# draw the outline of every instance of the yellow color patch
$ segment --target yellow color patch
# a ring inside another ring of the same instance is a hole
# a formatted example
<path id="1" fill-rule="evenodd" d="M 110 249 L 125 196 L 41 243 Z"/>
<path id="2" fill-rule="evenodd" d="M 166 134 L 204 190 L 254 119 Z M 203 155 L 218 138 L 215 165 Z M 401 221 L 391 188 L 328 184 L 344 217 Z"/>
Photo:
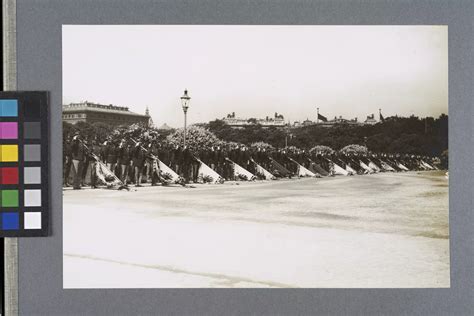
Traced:
<path id="1" fill-rule="evenodd" d="M 17 162 L 18 160 L 18 145 L 0 145 L 0 161 L 3 162 Z"/>

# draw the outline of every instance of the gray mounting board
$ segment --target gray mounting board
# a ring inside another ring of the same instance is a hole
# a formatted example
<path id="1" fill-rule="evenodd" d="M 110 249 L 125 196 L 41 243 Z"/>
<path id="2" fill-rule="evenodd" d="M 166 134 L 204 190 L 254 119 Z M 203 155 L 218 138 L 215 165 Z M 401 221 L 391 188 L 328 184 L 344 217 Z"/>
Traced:
<path id="1" fill-rule="evenodd" d="M 195 314 L 201 315 L 224 314 L 267 314 L 396 315 L 400 314 L 423 315 L 464 315 L 474 313 L 473 296 L 473 216 L 472 202 L 473 172 L 472 92 L 473 72 L 472 54 L 473 32 L 473 3 L 469 1 L 266 1 L 180 1 L 112 0 L 90 1 L 64 0 L 24 0 L 16 2 L 16 30 L 17 90 L 47 90 L 51 92 L 51 166 L 62 165 L 62 80 L 61 25 L 66 24 L 248 24 L 349 25 L 353 24 L 372 25 L 386 24 L 409 25 L 420 24 L 449 26 L 450 164 L 450 213 L 451 289 L 287 289 L 275 290 L 253 289 L 126 289 L 63 290 L 62 285 L 62 168 L 51 168 L 51 198 L 52 236 L 43 238 L 18 239 L 18 257 L 7 258 L 11 267 L 18 259 L 18 310 L 21 315 L 82 315 Z M 13 315 L 16 309 L 14 288 L 8 302 Z M 13 238 L 10 242 L 13 254 L 17 243 Z M 12 276 L 10 285 L 14 286 L 16 276 Z"/>

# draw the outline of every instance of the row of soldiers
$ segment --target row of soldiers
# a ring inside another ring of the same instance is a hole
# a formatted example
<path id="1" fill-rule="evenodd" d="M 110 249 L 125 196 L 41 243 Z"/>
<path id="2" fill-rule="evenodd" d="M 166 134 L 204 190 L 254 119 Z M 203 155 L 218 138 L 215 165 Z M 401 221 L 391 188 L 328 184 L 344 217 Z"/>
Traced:
<path id="1" fill-rule="evenodd" d="M 369 161 L 376 162 L 383 158 L 384 163 L 388 163 L 397 171 L 401 171 L 397 162 L 402 161 L 405 166 L 411 170 L 416 170 L 420 167 L 418 161 L 421 157 L 410 155 L 382 155 L 326 153 L 289 148 L 272 149 L 259 147 L 250 147 L 239 145 L 214 146 L 192 150 L 186 146 L 163 144 L 152 138 L 137 140 L 130 138 L 118 139 L 108 138 L 105 142 L 100 142 L 95 139 L 84 139 L 78 133 L 70 137 L 66 137 L 63 148 L 64 182 L 65 187 L 72 184 L 75 189 L 79 189 L 85 185 L 85 179 L 90 171 L 90 185 L 95 188 L 98 184 L 95 165 L 100 161 L 104 163 L 124 185 L 132 183 L 140 187 L 144 181 L 155 185 L 160 181 L 153 171 L 153 160 L 157 158 L 179 175 L 187 182 L 197 182 L 199 167 L 202 161 L 226 180 L 234 180 L 233 164 L 237 164 L 253 174 L 258 174 L 257 164 L 278 177 L 291 177 L 297 174 L 299 164 L 317 174 L 324 176 L 331 174 L 332 162 L 344 168 L 348 165 L 360 175 L 366 172 L 360 165 L 359 161 L 369 164 Z M 431 159 L 424 156 L 425 161 Z"/>

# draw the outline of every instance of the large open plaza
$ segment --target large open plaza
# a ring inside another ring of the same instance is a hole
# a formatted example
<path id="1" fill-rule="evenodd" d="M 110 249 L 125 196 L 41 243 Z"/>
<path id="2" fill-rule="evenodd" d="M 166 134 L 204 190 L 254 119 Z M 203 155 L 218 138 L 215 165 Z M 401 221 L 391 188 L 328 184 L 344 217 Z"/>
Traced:
<path id="1" fill-rule="evenodd" d="M 365 176 L 339 176 L 319 179 L 311 178 L 248 182 L 227 182 L 223 184 L 196 184 L 193 189 L 179 186 L 133 188 L 129 191 L 105 189 L 64 190 L 64 288 L 237 287 L 450 287 L 449 270 L 448 181 L 442 171 L 424 172 L 382 173 Z M 83 234 L 84 226 L 89 231 Z"/>

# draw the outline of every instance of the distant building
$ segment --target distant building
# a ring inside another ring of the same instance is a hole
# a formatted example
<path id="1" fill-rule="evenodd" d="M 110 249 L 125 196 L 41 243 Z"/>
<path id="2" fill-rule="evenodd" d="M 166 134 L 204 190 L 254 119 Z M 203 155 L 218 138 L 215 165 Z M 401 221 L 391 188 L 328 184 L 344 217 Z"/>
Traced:
<path id="1" fill-rule="evenodd" d="M 63 111 L 62 115 L 63 121 L 73 124 L 80 122 L 94 123 L 99 122 L 111 125 L 131 125 L 136 123 L 150 126 L 153 124 L 147 108 L 145 115 L 140 114 L 129 111 L 128 107 L 123 107 L 119 106 L 98 104 L 86 101 L 79 103 L 72 103 L 67 105 L 63 105 Z"/>
<path id="2" fill-rule="evenodd" d="M 284 116 L 275 112 L 273 118 L 268 116 L 264 119 L 250 118 L 248 119 L 236 117 L 235 112 L 231 112 L 233 113 L 227 115 L 223 120 L 226 124 L 235 127 L 240 127 L 256 125 L 260 125 L 266 127 L 276 126 L 277 127 L 283 127 L 287 125 L 284 120 Z"/>
<path id="3" fill-rule="evenodd" d="M 158 128 L 160 130 L 170 130 L 173 128 L 171 127 L 165 123 Z"/>
<path id="4" fill-rule="evenodd" d="M 365 119 L 364 124 L 373 125 L 377 123 L 377 122 L 374 117 L 374 114 L 370 114 L 372 115 L 367 116 L 366 121 Z"/>
<path id="5" fill-rule="evenodd" d="M 338 125 L 354 125 L 352 126 L 360 125 L 364 125 L 360 123 L 357 118 L 351 119 L 346 119 L 341 116 L 337 117 L 335 116 L 333 120 L 329 120 L 326 122 L 320 121 L 318 124 L 318 126 L 330 127 Z"/>
<path id="6" fill-rule="evenodd" d="M 321 119 L 317 122 L 312 121 L 307 118 L 306 120 L 302 121 L 294 121 L 290 128 L 299 128 L 307 126 L 316 125 L 322 127 L 331 127 L 344 125 L 347 126 L 352 126 L 373 125 L 379 122 L 375 118 L 374 114 L 370 114 L 365 121 L 361 122 L 358 121 L 357 117 L 353 119 L 346 119 L 341 116 L 337 117 L 335 115 L 334 119 L 326 121 L 322 121 Z M 396 119 L 398 116 L 386 118 L 386 120 Z"/>
<path id="7" fill-rule="evenodd" d="M 306 120 L 302 122 L 302 125 L 305 126 L 313 125 L 315 123 L 307 118 Z"/>
<path id="8" fill-rule="evenodd" d="M 154 123 L 149 113 L 149 111 L 148 106 L 146 107 L 145 116 L 148 116 L 149 117 L 148 124 L 147 126 L 150 127 L 155 127 L 154 124 Z"/>
<path id="9" fill-rule="evenodd" d="M 285 124 L 284 116 L 275 112 L 274 117 L 266 117 L 265 119 L 249 118 L 241 118 L 236 116 L 234 111 L 221 120 L 226 124 L 236 128 L 242 128 L 246 126 L 260 125 L 266 127 L 274 126 L 281 127 L 298 128 L 315 125 L 322 127 L 347 126 L 353 126 L 372 125 L 378 123 L 378 122 L 375 118 L 374 114 L 369 115 L 365 121 L 358 121 L 357 117 L 350 119 L 343 118 L 342 116 L 336 116 L 331 120 L 324 121 L 320 119 L 319 122 L 313 121 L 308 118 L 303 121 L 294 121 L 291 125 L 289 122 Z"/>

